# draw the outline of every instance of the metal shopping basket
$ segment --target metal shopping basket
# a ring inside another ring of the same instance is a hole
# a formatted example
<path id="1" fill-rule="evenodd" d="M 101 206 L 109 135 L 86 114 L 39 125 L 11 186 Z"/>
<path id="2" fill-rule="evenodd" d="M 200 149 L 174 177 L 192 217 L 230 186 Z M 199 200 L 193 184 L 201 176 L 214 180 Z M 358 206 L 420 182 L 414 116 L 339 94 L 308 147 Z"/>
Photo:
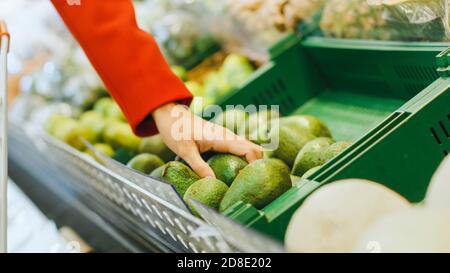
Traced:
<path id="1" fill-rule="evenodd" d="M 0 113 L 1 117 L 0 122 L 0 195 L 0 253 L 6 253 L 7 249 L 7 183 L 8 179 L 7 168 L 7 99 L 7 54 L 9 50 L 9 34 L 6 28 L 6 24 L 0 20 L 0 107 L 1 111 Z"/>

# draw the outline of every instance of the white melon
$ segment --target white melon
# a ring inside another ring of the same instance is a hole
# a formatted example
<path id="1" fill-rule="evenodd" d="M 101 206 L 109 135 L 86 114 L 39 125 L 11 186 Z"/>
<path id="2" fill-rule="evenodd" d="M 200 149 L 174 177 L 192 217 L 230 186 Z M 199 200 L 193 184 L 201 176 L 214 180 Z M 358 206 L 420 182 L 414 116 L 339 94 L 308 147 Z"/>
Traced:
<path id="1" fill-rule="evenodd" d="M 450 215 L 449 210 L 422 208 L 417 207 L 409 209 L 398 211 L 385 216 L 380 219 L 368 229 L 360 239 L 354 251 L 355 252 L 395 253 L 423 253 L 450 252 Z"/>
<path id="2" fill-rule="evenodd" d="M 441 164 L 433 176 L 428 189 L 425 200 L 425 206 L 431 208 L 450 208 L 450 156 L 448 156 Z"/>
<path id="3" fill-rule="evenodd" d="M 293 252 L 351 252 L 358 240 L 365 230 L 379 218 L 389 213 L 411 207 L 410 203 L 400 195 L 378 183 L 357 179 L 349 179 L 331 183 L 320 188 L 307 198 L 301 207 L 296 211 L 289 224 L 285 238 L 285 244 L 288 251 Z"/>

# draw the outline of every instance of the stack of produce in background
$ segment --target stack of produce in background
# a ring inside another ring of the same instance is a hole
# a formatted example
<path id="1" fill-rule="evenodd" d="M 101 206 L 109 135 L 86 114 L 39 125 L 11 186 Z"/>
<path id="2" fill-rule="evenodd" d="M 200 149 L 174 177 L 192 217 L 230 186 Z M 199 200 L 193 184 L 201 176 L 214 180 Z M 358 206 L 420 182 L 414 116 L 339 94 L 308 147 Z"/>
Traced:
<path id="1" fill-rule="evenodd" d="M 207 59 L 201 64 L 190 71 L 186 71 L 182 66 L 173 66 L 172 69 L 179 78 L 185 81 L 186 86 L 194 96 L 194 99 L 191 108 L 196 114 L 200 114 L 205 107 L 212 104 L 220 104 L 221 100 L 229 94 L 239 89 L 248 79 L 253 73 L 255 69 L 248 59 L 244 56 L 236 54 L 228 54 L 222 61 L 223 52 L 220 52 Z M 214 59 L 218 55 L 220 60 L 216 65 L 209 66 L 210 59 Z"/>
<path id="2" fill-rule="evenodd" d="M 212 50 L 218 46 L 215 39 L 208 30 L 207 26 L 207 22 L 204 21 L 205 11 L 200 1 L 170 0 L 157 0 L 153 1 L 145 1 L 142 3 L 136 3 L 137 14 L 140 27 L 152 34 L 152 35 L 158 43 L 164 55 L 170 64 L 175 65 L 182 65 L 185 67 L 190 68 L 199 62 L 201 58 L 208 54 Z"/>
<path id="3" fill-rule="evenodd" d="M 415 0 L 398 1 L 388 0 L 376 0 L 372 1 L 360 0 L 328 0 L 321 19 L 320 26 L 325 36 L 343 38 L 390 40 L 419 41 L 446 41 L 449 37 L 448 5 L 446 0 L 431 0 L 427 1 Z"/>
<path id="4" fill-rule="evenodd" d="M 298 24 L 319 20 L 322 35 L 329 37 L 344 38 L 421 41 L 448 41 L 449 31 L 448 0 L 407 0 L 403 1 L 381 0 L 368 1 L 364 0 L 252 0 L 239 1 L 227 0 L 220 1 L 202 0 L 189 1 L 183 0 L 156 0 L 136 2 L 138 24 L 145 30 L 153 34 L 172 65 L 195 70 L 194 66 L 218 50 L 216 41 L 220 41 L 222 47 L 228 52 L 238 53 L 260 64 L 269 59 L 267 49 L 275 44 L 285 34 L 298 29 Z M 43 25 L 48 29 L 39 37 L 50 37 L 40 45 L 34 40 L 32 50 L 20 50 L 34 56 L 30 61 L 43 68 L 24 76 L 20 82 L 22 94 L 37 94 L 49 100 L 63 101 L 85 110 L 90 108 L 95 101 L 106 93 L 97 75 L 82 51 L 56 14 L 51 16 L 47 16 Z M 217 98 L 238 86 L 250 73 L 250 66 L 241 61 L 243 69 L 242 76 L 231 78 L 223 73 L 212 73 L 209 77 L 188 79 L 201 84 L 203 88 L 190 81 L 187 85 L 197 96 L 203 95 L 206 104 L 217 102 Z"/>
<path id="5" fill-rule="evenodd" d="M 255 60 L 267 61 L 270 57 L 267 50 L 288 33 L 302 30 L 301 25 L 319 25 L 322 35 L 328 37 L 379 40 L 418 41 L 449 41 L 450 32 L 447 0 L 407 0 L 403 1 L 387 0 L 248 0 L 241 1 L 231 0 L 225 0 L 206 6 L 212 16 L 209 18 L 211 31 L 214 35 L 225 47 L 248 56 Z M 320 34 L 316 30 L 314 34 Z"/>
<path id="6" fill-rule="evenodd" d="M 239 52 L 252 58 L 263 62 L 269 60 L 268 49 L 288 33 L 296 30 L 298 24 L 309 21 L 309 19 L 322 9 L 326 1 L 324 0 L 245 0 L 241 1 L 231 0 L 226 0 L 219 3 L 210 4 L 207 8 L 212 16 L 209 18 L 211 31 L 224 46 L 235 52 Z"/>

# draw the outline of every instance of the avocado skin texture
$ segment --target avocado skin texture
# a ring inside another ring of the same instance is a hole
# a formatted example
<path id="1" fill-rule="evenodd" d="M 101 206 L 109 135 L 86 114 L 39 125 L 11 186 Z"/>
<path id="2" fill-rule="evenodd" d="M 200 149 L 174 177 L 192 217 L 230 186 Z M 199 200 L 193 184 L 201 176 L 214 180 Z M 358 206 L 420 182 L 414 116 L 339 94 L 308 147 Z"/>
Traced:
<path id="1" fill-rule="evenodd" d="M 166 162 L 173 160 L 176 156 L 166 145 L 159 134 L 154 136 L 142 139 L 139 146 L 139 152 L 142 153 L 149 153 L 154 154 L 158 156 L 163 160 Z"/>
<path id="2" fill-rule="evenodd" d="M 327 160 L 325 156 L 326 151 L 334 142 L 331 138 L 316 138 L 305 145 L 298 154 L 295 161 L 294 166 L 292 170 L 292 174 L 298 176 L 302 176 L 309 170 L 314 167 L 324 164 Z"/>
<path id="3" fill-rule="evenodd" d="M 340 141 L 333 143 L 326 151 L 324 156 L 328 162 L 329 159 L 330 160 L 339 154 L 348 147 L 353 144 L 353 142 L 347 141 Z"/>
<path id="4" fill-rule="evenodd" d="M 261 209 L 285 192 L 291 188 L 291 181 L 289 168 L 282 160 L 270 158 L 271 159 L 261 159 L 253 162 L 241 170 L 225 195 L 220 205 L 220 211 L 223 212 L 235 204 L 240 201 L 251 204 L 258 209 Z"/>
<path id="5" fill-rule="evenodd" d="M 298 153 L 307 143 L 315 138 L 315 136 L 307 132 L 297 131 L 293 129 L 286 126 L 278 126 L 273 128 L 270 135 L 272 140 L 275 138 L 277 133 L 279 137 L 279 142 L 278 146 L 271 154 L 271 156 L 282 160 L 290 167 L 292 167 Z"/>
<path id="6" fill-rule="evenodd" d="M 162 173 L 162 179 L 167 182 L 173 185 L 181 196 L 183 196 L 188 188 L 195 182 L 201 178 L 191 169 L 191 168 L 184 164 L 180 162 L 176 161 L 171 161 L 166 164 L 164 169 Z"/>
<path id="7" fill-rule="evenodd" d="M 164 165 L 161 166 L 153 170 L 150 174 L 151 177 L 156 179 L 163 180 L 162 173 L 163 175 L 163 170 L 164 170 L 166 166 Z"/>
<path id="8" fill-rule="evenodd" d="M 227 154 L 219 154 L 210 158 L 207 163 L 213 170 L 216 176 L 216 178 L 223 182 L 229 186 L 231 185 L 233 181 L 236 177 L 241 169 L 242 169 L 249 164 L 243 159 L 239 157 L 233 155 Z"/>
<path id="9" fill-rule="evenodd" d="M 146 174 L 150 174 L 152 171 L 161 166 L 165 164 L 163 160 L 157 156 L 153 154 L 143 153 L 145 154 L 140 154 L 131 159 L 127 164 L 128 167 L 143 173 Z"/>
<path id="10" fill-rule="evenodd" d="M 184 199 L 190 208 L 193 213 L 197 216 L 199 216 L 194 207 L 190 203 L 189 199 L 193 199 L 211 208 L 218 210 L 221 202 L 229 187 L 223 182 L 217 179 L 213 178 L 204 178 L 197 181 L 190 186 L 186 191 L 184 195 Z"/>
<path id="11" fill-rule="evenodd" d="M 317 137 L 327 137 L 331 138 L 332 137 L 330 132 L 326 125 L 319 119 L 315 117 L 306 115 L 296 115 L 280 119 L 280 125 L 286 126 L 299 132 L 307 132 Z"/>

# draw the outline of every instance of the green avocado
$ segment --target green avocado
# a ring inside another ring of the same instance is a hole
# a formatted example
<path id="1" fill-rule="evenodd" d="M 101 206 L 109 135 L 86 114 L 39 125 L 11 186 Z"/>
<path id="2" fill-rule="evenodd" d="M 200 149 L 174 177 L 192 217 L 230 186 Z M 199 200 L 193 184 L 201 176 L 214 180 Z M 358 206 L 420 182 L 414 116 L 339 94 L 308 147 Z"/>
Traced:
<path id="1" fill-rule="evenodd" d="M 240 171 L 225 195 L 220 205 L 220 211 L 222 212 L 231 207 L 235 204 L 240 201 L 251 204 L 258 209 L 261 209 L 285 192 L 292 187 L 289 168 L 285 163 L 280 160 L 271 158 L 272 159 L 260 159 L 248 165 Z"/>
<path id="2" fill-rule="evenodd" d="M 282 160 L 290 167 L 292 167 L 298 153 L 307 143 L 315 138 L 315 136 L 308 132 L 301 131 L 297 131 L 289 127 L 280 125 L 273 128 L 270 133 L 270 138 L 273 142 L 278 136 L 278 147 L 272 151 L 271 156 Z"/>
<path id="3" fill-rule="evenodd" d="M 298 154 L 295 160 L 294 166 L 292 170 L 292 174 L 298 176 L 302 176 L 309 170 L 314 167 L 322 165 L 328 160 L 325 157 L 325 152 L 334 142 L 332 139 L 323 137 L 321 138 L 317 138 L 307 143 L 301 150 Z"/>
<path id="4" fill-rule="evenodd" d="M 227 154 L 219 154 L 211 157 L 207 162 L 214 172 L 217 178 L 222 181 L 229 186 L 230 186 L 241 169 L 248 165 L 247 161 L 239 157 L 233 155 Z"/>
<path id="5" fill-rule="evenodd" d="M 115 102 L 109 97 L 105 97 L 100 99 L 94 104 L 93 109 L 93 111 L 97 112 L 99 114 L 104 117 L 108 116 L 107 115 L 108 110 Z"/>
<path id="6" fill-rule="evenodd" d="M 304 132 L 305 131 L 317 137 L 327 137 L 331 138 L 331 134 L 329 130 L 325 124 L 321 120 L 317 118 L 312 116 L 302 115 L 297 115 L 293 116 L 287 117 L 280 119 L 280 124 L 288 127 L 300 132 Z"/>
<path id="7" fill-rule="evenodd" d="M 245 124 L 247 118 L 247 114 L 244 110 L 240 109 L 231 109 L 223 112 L 216 116 L 212 121 L 213 122 L 224 127 L 235 133 L 237 133 L 239 128 L 244 124 Z"/>
<path id="8" fill-rule="evenodd" d="M 339 154 L 351 145 L 353 144 L 353 142 L 347 141 L 340 141 L 333 143 L 325 152 L 324 158 L 325 157 L 327 161 L 330 160 Z"/>
<path id="9" fill-rule="evenodd" d="M 73 120 L 69 117 L 61 114 L 51 114 L 44 124 L 44 127 L 45 131 L 51 135 L 54 135 L 55 129 L 57 128 L 63 123 L 68 120 Z"/>
<path id="10" fill-rule="evenodd" d="M 102 143 L 96 143 L 98 144 L 94 144 L 93 146 L 96 150 L 109 157 L 111 157 L 113 156 L 115 152 L 113 148 L 108 144 Z M 100 161 L 96 154 L 91 150 L 87 148 L 86 153 L 88 154 L 92 157 L 97 161 Z"/>
<path id="11" fill-rule="evenodd" d="M 83 139 L 87 140 L 90 143 L 94 143 L 98 141 L 97 136 L 95 132 L 91 129 L 81 124 L 77 121 L 73 119 L 67 119 L 65 120 L 61 120 L 58 124 L 53 130 L 53 134 L 52 135 L 79 150 L 84 150 L 86 147 L 82 140 Z"/>
<path id="12" fill-rule="evenodd" d="M 87 111 L 82 114 L 79 119 L 80 124 L 91 129 L 96 134 L 96 138 L 99 140 L 101 139 L 104 131 L 106 127 L 106 123 L 104 119 L 101 115 L 94 111 Z"/>
<path id="13" fill-rule="evenodd" d="M 165 170 L 165 165 L 163 165 L 159 167 L 152 171 L 150 174 L 151 177 L 156 179 L 163 180 L 162 175 L 164 168 Z"/>
<path id="14" fill-rule="evenodd" d="M 65 117 L 65 118 L 58 116 L 51 116 L 46 127 L 48 132 L 51 132 L 51 135 L 67 143 L 69 138 L 70 133 L 80 124 L 75 120 L 71 118 Z M 49 124 L 52 123 L 54 124 Z"/>
<path id="15" fill-rule="evenodd" d="M 166 164 L 164 169 L 162 172 L 162 179 L 173 185 L 181 196 L 183 196 L 188 188 L 195 182 L 201 178 L 191 169 L 191 168 L 184 164 L 180 162 L 176 161 L 171 161 Z"/>
<path id="16" fill-rule="evenodd" d="M 220 204 L 228 189 L 228 186 L 223 182 L 217 179 L 211 178 L 203 178 L 193 183 L 186 191 L 184 195 L 184 200 L 189 206 L 192 211 L 195 215 L 199 216 L 194 207 L 190 203 L 190 199 L 193 199 L 211 208 L 218 210 L 220 206 Z"/>
<path id="17" fill-rule="evenodd" d="M 156 155 L 152 154 L 144 153 L 145 154 L 140 154 L 131 159 L 127 164 L 128 167 L 143 173 L 145 174 L 149 174 L 157 168 L 164 165 L 164 161 Z"/>
<path id="18" fill-rule="evenodd" d="M 154 154 L 158 156 L 166 162 L 173 160 L 176 156 L 166 145 L 162 139 L 160 135 L 154 135 L 154 136 L 142 139 L 139 146 L 139 152 L 142 153 L 149 153 Z"/>
<path id="19" fill-rule="evenodd" d="M 134 134 L 130 127 L 127 123 L 119 122 L 110 122 L 104 131 L 103 136 L 103 140 L 110 145 L 116 149 L 121 148 L 127 149 L 131 151 L 137 151 L 139 147 L 141 139 Z"/>
<path id="20" fill-rule="evenodd" d="M 126 119 L 122 111 L 118 105 L 117 103 L 113 102 L 105 109 L 105 116 L 108 118 L 120 121 L 126 121 Z"/>
<path id="21" fill-rule="evenodd" d="M 112 157 L 114 154 L 114 150 L 110 145 L 103 143 L 96 143 L 98 144 L 94 144 L 93 147 L 100 152 L 109 157 Z"/>

